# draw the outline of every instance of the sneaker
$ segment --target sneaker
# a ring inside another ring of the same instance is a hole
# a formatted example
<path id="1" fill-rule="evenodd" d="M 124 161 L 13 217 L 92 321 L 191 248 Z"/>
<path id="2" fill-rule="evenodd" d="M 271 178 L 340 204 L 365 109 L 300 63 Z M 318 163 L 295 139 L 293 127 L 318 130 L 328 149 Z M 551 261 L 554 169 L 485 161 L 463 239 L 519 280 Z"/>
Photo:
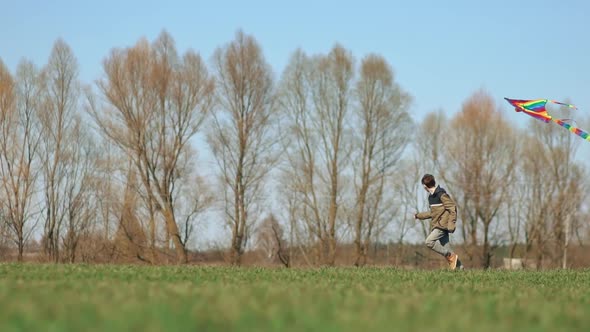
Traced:
<path id="1" fill-rule="evenodd" d="M 458 259 L 458 255 L 454 253 L 447 257 L 447 259 L 448 263 L 451 270 L 455 270 L 457 266 Z"/>
<path id="2" fill-rule="evenodd" d="M 457 265 L 457 269 L 462 270 L 466 269 L 465 268 L 461 261 L 458 261 Z"/>

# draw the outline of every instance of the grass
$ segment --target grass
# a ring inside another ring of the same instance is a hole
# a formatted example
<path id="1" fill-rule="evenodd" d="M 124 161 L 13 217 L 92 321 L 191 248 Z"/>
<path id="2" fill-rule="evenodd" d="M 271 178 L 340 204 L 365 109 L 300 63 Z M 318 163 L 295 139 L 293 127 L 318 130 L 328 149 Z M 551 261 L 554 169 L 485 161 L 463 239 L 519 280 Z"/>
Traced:
<path id="1" fill-rule="evenodd" d="M 384 268 L 339 268 L 302 270 L 202 267 L 166 267 L 0 264 L 0 331 L 359 331 L 363 332 L 404 330 L 427 331 L 590 331 L 590 271 L 511 272 L 503 271 L 406 271 Z"/>

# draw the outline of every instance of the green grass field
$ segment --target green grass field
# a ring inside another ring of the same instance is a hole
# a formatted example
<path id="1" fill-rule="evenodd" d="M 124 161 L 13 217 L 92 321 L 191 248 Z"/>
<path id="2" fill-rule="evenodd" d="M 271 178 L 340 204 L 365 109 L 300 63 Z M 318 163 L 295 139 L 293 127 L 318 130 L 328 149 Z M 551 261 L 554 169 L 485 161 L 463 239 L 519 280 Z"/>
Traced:
<path id="1" fill-rule="evenodd" d="M 61 265 L 9 265 L 0 265 L 0 331 L 345 331 L 387 331 L 404 330 L 429 331 L 590 331 L 590 271 L 515 272 L 491 271 L 405 271 L 386 268 L 342 268 L 301 270 L 203 267 L 152 267 Z"/>

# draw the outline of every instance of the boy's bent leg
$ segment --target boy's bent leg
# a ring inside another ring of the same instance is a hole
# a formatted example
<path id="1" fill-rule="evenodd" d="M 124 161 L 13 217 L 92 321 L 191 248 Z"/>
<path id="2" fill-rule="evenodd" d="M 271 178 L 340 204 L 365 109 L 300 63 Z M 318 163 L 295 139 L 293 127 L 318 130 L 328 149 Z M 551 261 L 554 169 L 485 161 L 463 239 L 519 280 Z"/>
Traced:
<path id="1" fill-rule="evenodd" d="M 427 247 L 445 257 L 449 256 L 451 253 L 449 249 L 448 242 L 448 232 L 435 228 L 428 236 L 425 241 Z M 444 247 L 441 243 L 441 238 L 444 242 L 446 238 L 446 241 Z"/>
<path id="2" fill-rule="evenodd" d="M 450 237 L 449 232 L 443 230 L 444 234 L 439 240 L 440 243 L 442 247 L 444 247 L 447 252 L 451 254 L 453 253 L 452 246 L 451 248 L 450 241 Z"/>

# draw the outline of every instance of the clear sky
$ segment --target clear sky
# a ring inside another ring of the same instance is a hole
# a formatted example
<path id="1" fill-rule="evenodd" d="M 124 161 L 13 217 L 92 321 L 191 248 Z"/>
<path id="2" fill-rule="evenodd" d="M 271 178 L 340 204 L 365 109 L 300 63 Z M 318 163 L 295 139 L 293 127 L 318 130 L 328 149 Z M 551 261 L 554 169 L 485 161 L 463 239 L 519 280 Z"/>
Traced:
<path id="1" fill-rule="evenodd" d="M 23 56 L 42 66 L 47 60 L 53 43 L 60 36 L 70 45 L 79 60 L 82 80 L 89 82 L 101 75 L 101 62 L 111 48 L 132 46 L 141 36 L 153 40 L 164 28 L 173 36 L 180 52 L 192 48 L 209 60 L 215 48 L 229 42 L 239 28 L 257 38 L 264 50 L 265 55 L 278 78 L 293 51 L 299 47 L 309 53 L 326 52 L 337 42 L 350 49 L 358 60 L 371 51 L 385 56 L 396 71 L 399 83 L 415 97 L 413 111 L 418 118 L 425 113 L 440 107 L 449 113 L 458 110 L 463 100 L 478 88 L 485 88 L 501 103 L 501 97 L 569 99 L 584 111 L 590 112 L 590 2 L 581 0 L 457 1 L 311 1 L 307 0 L 289 1 L 224 1 L 129 1 L 117 0 L 89 1 L 65 1 L 0 0 L 0 56 L 12 71 Z"/>
<path id="2" fill-rule="evenodd" d="M 590 114 L 590 1 L 570 0 L 421 1 L 417 0 L 395 1 L 312 1 L 308 0 L 286 1 L 229 1 L 223 0 L 191 1 L 105 0 L 101 1 L 63 0 L 0 0 L 0 58 L 13 72 L 22 56 L 30 59 L 40 66 L 45 64 L 55 40 L 60 36 L 71 46 L 79 62 L 82 80 L 88 83 L 101 76 L 101 62 L 113 47 L 131 47 L 141 36 L 153 40 L 164 28 L 172 35 L 180 52 L 192 48 L 209 60 L 215 48 L 232 40 L 236 31 L 241 29 L 257 38 L 278 79 L 293 50 L 300 48 L 309 53 L 327 52 L 337 42 L 350 49 L 358 60 L 370 52 L 381 54 L 391 63 L 402 87 L 414 97 L 412 112 L 417 120 L 428 112 L 441 108 L 450 114 L 456 112 L 467 97 L 477 89 L 484 88 L 508 111 L 509 107 L 501 98 L 508 97 L 528 99 L 545 98 L 560 100 L 567 99 L 578 106 L 581 113 Z M 512 120 L 522 122 L 522 116 L 510 111 L 505 115 Z M 590 146 L 583 141 L 580 152 L 588 153 Z"/>

